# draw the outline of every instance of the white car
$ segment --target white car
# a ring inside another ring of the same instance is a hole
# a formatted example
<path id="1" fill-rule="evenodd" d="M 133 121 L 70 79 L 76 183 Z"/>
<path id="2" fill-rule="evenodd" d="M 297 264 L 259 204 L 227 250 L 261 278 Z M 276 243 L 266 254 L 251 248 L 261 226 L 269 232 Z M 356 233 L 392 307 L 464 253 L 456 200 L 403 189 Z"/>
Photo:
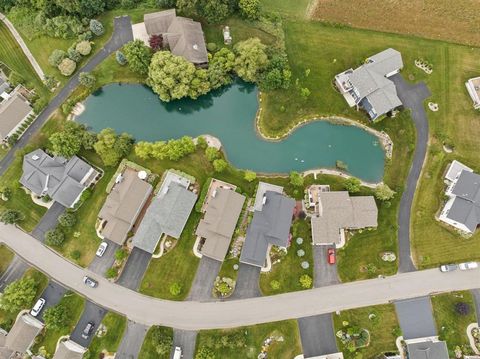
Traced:
<path id="1" fill-rule="evenodd" d="M 459 265 L 459 269 L 463 271 L 467 270 L 474 269 L 478 268 L 478 263 L 476 262 L 467 262 L 463 263 L 460 263 Z"/>
<path id="2" fill-rule="evenodd" d="M 33 307 L 30 312 L 31 315 L 35 317 L 40 313 L 46 302 L 45 299 L 41 298 L 40 297 Z"/>
<path id="3" fill-rule="evenodd" d="M 108 243 L 106 242 L 102 242 L 96 252 L 96 256 L 101 257 L 102 257 L 106 250 L 108 246 Z"/>
<path id="4" fill-rule="evenodd" d="M 173 358 L 174 359 L 179 359 L 183 357 L 181 348 L 179 347 L 175 347 Z"/>

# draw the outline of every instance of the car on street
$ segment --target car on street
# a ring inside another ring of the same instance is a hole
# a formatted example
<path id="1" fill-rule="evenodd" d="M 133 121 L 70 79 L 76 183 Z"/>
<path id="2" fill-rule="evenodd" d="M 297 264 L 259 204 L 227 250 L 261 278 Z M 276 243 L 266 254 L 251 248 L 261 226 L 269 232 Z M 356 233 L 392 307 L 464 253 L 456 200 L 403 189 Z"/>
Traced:
<path id="1" fill-rule="evenodd" d="M 87 340 L 92 333 L 94 329 L 95 325 L 95 323 L 91 321 L 89 322 L 88 322 L 82 333 L 82 338 Z"/>
<path id="2" fill-rule="evenodd" d="M 98 248 L 96 252 L 96 256 L 101 257 L 102 257 L 106 250 L 108 246 L 108 243 L 106 242 L 102 242 Z"/>
<path id="3" fill-rule="evenodd" d="M 456 264 L 445 264 L 440 266 L 440 271 L 443 272 L 450 272 L 454 271 L 458 269 L 458 265 Z"/>
<path id="4" fill-rule="evenodd" d="M 460 263 L 459 265 L 459 269 L 463 271 L 465 270 L 469 270 L 478 268 L 478 263 L 476 262 L 467 262 L 463 263 Z"/>
<path id="5" fill-rule="evenodd" d="M 41 298 L 39 298 L 33 307 L 30 312 L 31 315 L 35 317 L 40 313 L 46 302 L 45 299 Z"/>
<path id="6" fill-rule="evenodd" d="M 98 282 L 92 278 L 88 277 L 89 276 L 84 276 L 83 281 L 86 285 L 92 288 L 94 288 L 98 286 Z"/>
<path id="7" fill-rule="evenodd" d="M 336 262 L 335 249 L 331 248 L 329 248 L 327 252 L 327 259 L 329 264 L 335 264 Z"/>
<path id="8" fill-rule="evenodd" d="M 174 352 L 173 359 L 179 359 L 183 357 L 181 348 L 177 346 L 176 348 L 175 346 Z"/>

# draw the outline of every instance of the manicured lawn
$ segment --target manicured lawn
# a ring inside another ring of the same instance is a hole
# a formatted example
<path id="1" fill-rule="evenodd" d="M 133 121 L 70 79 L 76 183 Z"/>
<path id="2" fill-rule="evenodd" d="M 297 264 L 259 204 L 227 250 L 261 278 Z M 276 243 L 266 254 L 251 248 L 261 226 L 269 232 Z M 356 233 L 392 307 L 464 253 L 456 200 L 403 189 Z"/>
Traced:
<path id="1" fill-rule="evenodd" d="M 471 323 L 477 322 L 477 319 L 475 311 L 475 306 L 471 292 L 467 291 L 462 291 L 436 295 L 431 298 L 432 301 L 433 311 L 437 326 L 437 330 L 441 340 L 446 340 L 451 358 L 455 357 L 454 351 L 456 346 L 459 346 L 463 348 L 469 348 L 469 342 L 466 333 L 467 326 Z M 470 312 L 465 315 L 461 315 L 455 311 L 455 304 L 462 302 L 467 303 L 470 308 Z M 471 349 L 463 354 L 474 354 Z"/>
<path id="2" fill-rule="evenodd" d="M 92 342 L 89 347 L 90 357 L 93 358 L 100 358 L 102 353 L 103 352 L 114 353 L 117 349 L 123 336 L 126 326 L 126 317 L 110 312 L 103 318 L 102 324 L 105 325 L 107 331 L 105 335 L 101 337 L 95 336 Z"/>
<path id="3" fill-rule="evenodd" d="M 309 276 L 313 279 L 313 267 L 312 246 L 310 220 L 297 220 L 292 227 L 292 241 L 286 255 L 280 258 L 280 262 L 273 265 L 272 270 L 267 273 L 262 273 L 260 277 L 260 288 L 264 296 L 300 290 L 307 289 L 302 287 L 299 281 L 300 277 L 305 274 Z M 272 289 L 271 282 L 275 280 L 280 283 L 279 289 Z M 304 269 L 300 266 L 303 261 L 307 261 L 310 265 L 309 269 Z M 296 252 L 301 249 L 306 253 L 303 257 L 299 257 Z M 304 239 L 301 245 L 297 244 L 296 239 L 300 237 Z"/>
<path id="4" fill-rule="evenodd" d="M 283 15 L 288 16 L 293 16 L 303 18 L 306 16 L 306 12 L 310 4 L 311 3 L 317 0 L 262 0 L 261 3 L 262 7 L 265 11 L 272 12 L 277 12 Z"/>
<path id="5" fill-rule="evenodd" d="M 156 344 L 154 341 L 154 331 L 158 329 L 167 336 L 171 337 L 173 342 L 173 329 L 168 327 L 154 327 L 156 326 L 150 328 L 146 336 L 140 351 L 139 355 L 139 359 L 165 359 L 170 358 L 170 354 L 163 356 L 165 357 L 159 356 L 156 352 Z"/>
<path id="6" fill-rule="evenodd" d="M 296 321 L 291 320 L 257 325 L 253 326 L 224 330 L 203 330 L 198 333 L 196 347 L 198 352 L 203 347 L 208 347 L 215 353 L 216 357 L 221 358 L 237 359 L 256 358 L 261 351 L 264 340 L 270 337 L 278 338 L 282 337 L 284 341 L 274 341 L 268 349 L 268 357 L 278 359 L 290 359 L 303 352 L 302 351 L 298 329 Z M 222 345 L 222 338 L 227 336 L 233 339 L 228 340 L 234 344 L 230 347 Z"/>
<path id="7" fill-rule="evenodd" d="M 383 352 L 396 352 L 395 340 L 401 333 L 397 319 L 395 309 L 391 303 L 386 305 L 381 305 L 344 311 L 339 315 L 333 314 L 335 333 L 345 328 L 344 322 L 349 323 L 345 326 L 356 326 L 368 330 L 370 334 L 370 343 L 367 347 L 359 349 L 355 352 L 351 352 L 347 350 L 337 336 L 337 343 L 339 350 L 343 352 L 345 359 L 355 359 L 358 352 L 362 354 L 364 358 L 375 358 Z M 375 315 L 374 319 L 371 314 Z"/>
<path id="8" fill-rule="evenodd" d="M 72 292 L 67 292 L 60 302 L 68 308 L 68 319 L 66 324 L 60 329 L 56 330 L 44 328 L 41 334 L 37 338 L 32 350 L 33 352 L 37 352 L 40 348 L 44 347 L 47 352 L 48 353 L 53 356 L 58 341 L 61 336 L 68 335 L 72 332 L 80 317 L 84 308 L 85 300 L 84 298 Z"/>
<path id="9" fill-rule="evenodd" d="M 0 245 L 0 275 L 7 269 L 12 259 L 13 259 L 14 253 L 7 248 L 6 246 L 2 245 Z"/>

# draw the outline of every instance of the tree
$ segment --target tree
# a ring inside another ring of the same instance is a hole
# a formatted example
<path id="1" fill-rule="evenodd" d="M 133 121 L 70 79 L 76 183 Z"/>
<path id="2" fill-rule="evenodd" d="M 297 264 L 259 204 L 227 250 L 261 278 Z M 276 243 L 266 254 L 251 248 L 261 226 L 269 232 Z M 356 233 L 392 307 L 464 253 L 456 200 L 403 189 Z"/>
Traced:
<path id="1" fill-rule="evenodd" d="M 313 282 L 312 278 L 308 275 L 307 274 L 303 274 L 300 278 L 299 281 L 302 287 L 306 289 L 311 288 Z"/>
<path id="2" fill-rule="evenodd" d="M 149 67 L 152 57 L 151 49 L 147 46 L 140 40 L 135 40 L 126 44 L 123 48 L 123 52 L 127 61 L 129 68 L 133 71 L 142 75 L 147 75 L 149 72 Z"/>
<path id="3" fill-rule="evenodd" d="M 129 135 L 124 133 L 118 136 L 112 128 L 108 128 L 102 130 L 97 136 L 97 141 L 94 146 L 95 151 L 99 155 L 103 162 L 105 166 L 114 166 L 124 157 L 130 152 L 133 142 L 133 138 Z"/>
<path id="4" fill-rule="evenodd" d="M 76 224 L 77 220 L 76 216 L 74 213 L 70 212 L 66 212 L 59 216 L 58 220 L 59 224 L 63 227 L 70 228 L 74 226 Z"/>
<path id="5" fill-rule="evenodd" d="M 214 147 L 207 147 L 205 151 L 206 159 L 207 157 L 208 161 L 212 162 L 220 157 L 220 153 L 218 149 Z"/>
<path id="6" fill-rule="evenodd" d="M 93 74 L 87 72 L 81 72 L 79 75 L 79 82 L 84 86 L 90 89 L 95 88 L 96 78 Z"/>
<path id="7" fill-rule="evenodd" d="M 57 228 L 50 230 L 45 233 L 45 240 L 47 245 L 54 246 L 62 246 L 65 240 L 65 235 L 63 231 L 59 228 L 57 226 Z"/>
<path id="8" fill-rule="evenodd" d="M 236 56 L 235 63 L 235 71 L 239 77 L 248 82 L 255 82 L 258 80 L 259 74 L 268 64 L 268 58 L 265 52 L 266 46 L 257 38 L 250 38 L 250 39 L 237 43 L 234 48 Z"/>
<path id="9" fill-rule="evenodd" d="M 23 213 L 17 210 L 11 209 L 7 209 L 2 212 L 0 219 L 1 222 L 5 224 L 16 224 L 24 219 L 25 217 Z"/>
<path id="10" fill-rule="evenodd" d="M 68 131 L 63 131 L 54 133 L 50 136 L 49 140 L 52 146 L 52 150 L 53 154 L 67 158 L 70 158 L 77 154 L 80 150 L 82 145 L 82 139 L 76 133 Z"/>
<path id="11" fill-rule="evenodd" d="M 290 184 L 291 184 L 296 187 L 302 187 L 304 184 L 304 180 L 303 176 L 299 173 L 295 171 L 291 171 L 290 174 L 289 179 L 290 177 Z"/>
<path id="12" fill-rule="evenodd" d="M 173 343 L 173 339 L 170 333 L 167 329 L 156 326 L 153 330 L 152 337 L 152 341 L 154 344 L 155 350 L 159 356 L 163 357 L 169 354 L 171 350 Z"/>
<path id="13" fill-rule="evenodd" d="M 91 50 L 91 46 L 90 42 L 85 40 L 86 41 L 81 41 L 76 45 L 76 49 L 81 55 L 86 56 L 90 54 Z"/>
<path id="14" fill-rule="evenodd" d="M 64 58 L 58 66 L 58 68 L 62 75 L 67 76 L 68 76 L 72 75 L 76 68 L 76 62 L 68 58 Z"/>
<path id="15" fill-rule="evenodd" d="M 471 308 L 469 304 L 465 302 L 457 302 L 456 304 L 455 302 L 454 308 L 456 313 L 462 316 L 466 316 L 467 315 L 471 312 Z"/>
<path id="16" fill-rule="evenodd" d="M 62 61 L 64 59 L 68 56 L 67 55 L 65 51 L 57 49 L 55 49 L 51 54 L 48 59 L 49 64 L 54 67 L 58 67 Z"/>
<path id="17" fill-rule="evenodd" d="M 176 6 L 179 11 L 183 13 L 195 14 L 205 18 L 208 22 L 212 23 L 219 22 L 225 19 L 233 13 L 237 1 L 225 0 L 176 0 Z M 161 1 L 165 3 L 165 0 Z"/>
<path id="18" fill-rule="evenodd" d="M 210 348 L 206 346 L 202 346 L 198 351 L 195 356 L 195 359 L 216 359 L 216 356 L 214 351 Z"/>
<path id="19" fill-rule="evenodd" d="M 386 201 L 391 199 L 394 197 L 395 193 L 394 191 L 390 189 L 388 185 L 382 183 L 375 188 L 375 192 L 374 193 L 376 198 L 382 201 Z"/>
<path id="20" fill-rule="evenodd" d="M 207 70 L 209 82 L 212 89 L 215 89 L 225 85 L 230 84 L 233 80 L 231 73 L 232 73 L 235 63 L 235 54 L 231 51 L 228 48 L 224 47 L 214 54 L 209 64 L 208 70 Z"/>
<path id="21" fill-rule="evenodd" d="M 260 4 L 260 0 L 239 0 L 239 6 L 242 16 L 251 20 L 256 20 L 259 16 Z"/>
<path id="22" fill-rule="evenodd" d="M 215 159 L 213 162 L 213 166 L 215 170 L 215 172 L 222 172 L 227 169 L 228 165 L 228 164 L 225 160 L 221 159 Z"/>
<path id="23" fill-rule="evenodd" d="M 149 142 L 143 141 L 141 141 L 135 144 L 135 154 L 140 158 L 144 160 L 146 160 L 151 156 L 152 152 L 153 144 Z"/>
<path id="24" fill-rule="evenodd" d="M 254 171 L 246 170 L 244 175 L 244 179 L 249 182 L 251 182 L 255 180 L 257 176 L 255 172 Z"/>
<path id="25" fill-rule="evenodd" d="M 127 60 L 124 54 L 119 50 L 117 50 L 116 53 L 116 60 L 119 65 L 123 66 L 127 64 Z"/>
<path id="26" fill-rule="evenodd" d="M 208 146 L 207 140 L 203 136 L 199 136 L 198 138 L 197 136 L 197 142 L 196 144 L 198 148 L 202 149 L 206 149 Z"/>
<path id="27" fill-rule="evenodd" d="M 287 56 L 283 51 L 277 50 L 270 54 L 270 57 L 268 65 L 261 75 L 260 82 L 260 88 L 267 91 L 281 88 L 286 89 L 290 88 L 291 77 L 292 75 Z"/>
<path id="28" fill-rule="evenodd" d="M 21 279 L 13 282 L 8 285 L 3 292 L 2 296 L 0 298 L 0 308 L 8 312 L 13 313 L 31 306 L 34 299 L 35 299 L 37 287 L 38 285 L 34 279 L 30 277 L 24 277 Z"/>
<path id="29" fill-rule="evenodd" d="M 70 318 L 69 311 L 67 307 L 64 303 L 60 303 L 52 307 L 46 309 L 43 315 L 43 320 L 44 318 L 46 328 L 53 330 L 60 330 L 67 325 Z"/>
<path id="30" fill-rule="evenodd" d="M 357 178 L 353 177 L 350 177 L 344 182 L 344 186 L 347 191 L 351 193 L 356 193 L 360 191 L 361 187 L 361 181 Z"/>
<path id="31" fill-rule="evenodd" d="M 70 47 L 67 51 L 68 58 L 72 60 L 73 61 L 78 62 L 81 60 L 82 56 L 74 47 Z"/>
<path id="32" fill-rule="evenodd" d="M 155 52 L 156 52 L 162 49 L 163 47 L 163 36 L 161 35 L 151 35 L 149 39 L 149 45 L 151 49 Z"/>
<path id="33" fill-rule="evenodd" d="M 179 296 L 182 291 L 182 287 L 179 283 L 175 282 L 176 283 L 171 284 L 169 288 L 169 291 L 172 296 Z"/>
<path id="34" fill-rule="evenodd" d="M 311 93 L 309 89 L 305 87 L 300 89 L 300 93 L 301 97 L 305 100 L 309 97 Z"/>
<path id="35" fill-rule="evenodd" d="M 101 36 L 104 32 L 104 28 L 101 22 L 95 19 L 91 19 L 89 25 L 89 27 L 93 34 L 94 34 L 97 36 Z"/>

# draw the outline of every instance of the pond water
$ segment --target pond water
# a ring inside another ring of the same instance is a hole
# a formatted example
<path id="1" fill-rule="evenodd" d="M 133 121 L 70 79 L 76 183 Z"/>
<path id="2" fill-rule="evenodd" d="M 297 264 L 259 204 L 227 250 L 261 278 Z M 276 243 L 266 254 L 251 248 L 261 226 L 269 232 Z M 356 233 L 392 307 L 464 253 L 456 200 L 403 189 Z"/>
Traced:
<path id="1" fill-rule="evenodd" d="M 139 140 L 153 141 L 177 138 L 187 135 L 194 137 L 204 134 L 210 134 L 220 139 L 229 161 L 236 167 L 266 173 L 287 173 L 293 170 L 298 171 L 319 168 L 334 168 L 337 160 L 344 162 L 348 167 L 348 172 L 366 181 L 376 182 L 381 180 L 383 176 L 385 154 L 376 137 L 360 128 L 333 124 L 325 121 L 316 121 L 299 128 L 282 141 L 276 142 L 265 141 L 256 134 L 254 121 L 258 106 L 256 86 L 237 81 L 232 85 L 204 96 L 196 100 L 181 100 L 163 104 L 147 86 L 130 84 L 111 84 L 87 98 L 85 111 L 76 118 L 78 122 L 86 124 L 95 131 L 110 127 L 119 132 L 127 132 Z"/>

